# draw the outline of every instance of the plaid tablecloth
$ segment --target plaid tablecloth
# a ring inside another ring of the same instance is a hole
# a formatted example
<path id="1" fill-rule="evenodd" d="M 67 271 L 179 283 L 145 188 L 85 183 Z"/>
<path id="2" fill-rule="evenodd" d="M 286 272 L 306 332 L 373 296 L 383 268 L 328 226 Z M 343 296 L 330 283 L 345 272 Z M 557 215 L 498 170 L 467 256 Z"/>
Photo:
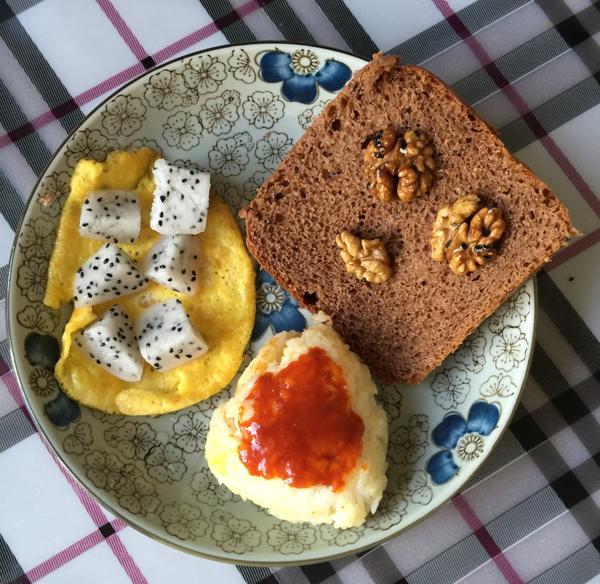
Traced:
<path id="1" fill-rule="evenodd" d="M 513 423 L 489 460 L 463 492 L 421 524 L 372 551 L 329 563 L 286 569 L 250 568 L 221 564 L 186 555 L 144 537 L 103 510 L 58 467 L 29 420 L 10 367 L 4 317 L 0 321 L 0 582 L 88 583 L 151 582 L 291 583 L 391 583 L 496 582 L 577 583 L 600 577 L 600 271 L 600 204 L 596 192 L 600 185 L 600 3 L 577 0 L 219 0 L 0 0 L 0 267 L 0 309 L 4 309 L 10 246 L 31 188 L 60 143 L 107 94 L 138 74 L 180 54 L 215 45 L 280 39 L 338 47 L 365 57 L 377 50 L 400 54 L 405 62 L 423 64 L 448 83 L 496 128 L 510 149 L 545 179 L 568 205 L 574 222 L 584 234 L 538 275 L 540 309 L 535 354 L 527 386 Z"/>

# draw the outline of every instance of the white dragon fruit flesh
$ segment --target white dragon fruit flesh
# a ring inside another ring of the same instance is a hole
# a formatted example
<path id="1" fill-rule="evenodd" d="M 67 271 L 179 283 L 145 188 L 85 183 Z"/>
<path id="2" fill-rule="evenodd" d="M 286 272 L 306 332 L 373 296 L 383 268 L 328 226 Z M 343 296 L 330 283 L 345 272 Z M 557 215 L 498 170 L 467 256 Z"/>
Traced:
<path id="1" fill-rule="evenodd" d="M 140 208 L 136 193 L 132 191 L 98 191 L 88 193 L 82 207 L 79 224 L 79 231 L 82 236 L 93 239 L 105 240 L 114 242 L 133 243 L 137 240 L 140 232 L 141 218 Z"/>
<path id="2" fill-rule="evenodd" d="M 170 163 L 164 159 L 159 159 L 154 163 L 153 170 L 155 188 L 150 218 L 150 225 L 152 229 L 164 235 L 197 234 L 205 231 L 209 202 L 210 180 L 210 174 L 191 168 L 186 168 Z"/>
<path id="3" fill-rule="evenodd" d="M 96 252 L 80 267 L 75 276 L 74 289 L 74 303 L 76 307 L 88 305 L 93 305 L 130 294 L 144 287 L 149 282 L 140 272 L 129 256 L 113 243 L 107 243 Z"/>
<path id="4" fill-rule="evenodd" d="M 149 252 L 145 260 L 144 271 L 145 276 L 168 288 L 180 293 L 191 294 L 196 292 L 198 283 L 197 274 L 200 241 L 196 235 L 175 235 L 173 236 L 163 236 Z"/>
<path id="5" fill-rule="evenodd" d="M 193 325 L 180 300 L 173 299 L 162 303 L 154 304 L 143 313 L 138 320 L 136 328 L 139 348 L 143 358 L 155 369 L 165 371 L 184 365 L 208 352 L 208 345 Z"/>
<path id="6" fill-rule="evenodd" d="M 137 345 L 133 326 L 127 313 L 120 305 L 113 305 L 99 318 L 81 331 L 75 338 L 76 343 L 97 364 L 113 375 L 127 382 L 135 382 L 141 379 L 143 371 L 143 361 Z"/>

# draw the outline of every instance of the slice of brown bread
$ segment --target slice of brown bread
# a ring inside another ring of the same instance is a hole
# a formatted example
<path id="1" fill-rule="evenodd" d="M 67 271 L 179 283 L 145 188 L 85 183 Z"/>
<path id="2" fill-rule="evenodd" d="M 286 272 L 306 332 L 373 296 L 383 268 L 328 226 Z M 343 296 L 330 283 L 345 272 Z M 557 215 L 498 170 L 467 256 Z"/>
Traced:
<path id="1" fill-rule="evenodd" d="M 400 66 L 396 58 L 376 55 L 322 112 L 259 191 L 246 210 L 247 245 L 260 264 L 304 305 L 313 311 L 322 310 L 333 318 L 334 327 L 381 380 L 418 383 L 445 358 L 516 289 L 550 258 L 576 231 L 571 224 L 567 210 L 541 180 L 509 153 L 493 131 L 441 81 L 421 67 Z M 382 204 L 367 189 L 363 171 L 363 150 L 366 138 L 389 124 L 401 130 L 420 129 L 431 137 L 436 153 L 437 166 L 432 191 L 405 204 L 396 199 Z M 453 274 L 447 264 L 431 260 L 430 241 L 433 220 L 440 206 L 472 191 L 502 209 L 508 225 L 497 256 L 470 277 Z M 364 238 L 382 238 L 392 259 L 392 278 L 379 286 L 360 281 L 346 271 L 334 238 L 345 229 Z"/>

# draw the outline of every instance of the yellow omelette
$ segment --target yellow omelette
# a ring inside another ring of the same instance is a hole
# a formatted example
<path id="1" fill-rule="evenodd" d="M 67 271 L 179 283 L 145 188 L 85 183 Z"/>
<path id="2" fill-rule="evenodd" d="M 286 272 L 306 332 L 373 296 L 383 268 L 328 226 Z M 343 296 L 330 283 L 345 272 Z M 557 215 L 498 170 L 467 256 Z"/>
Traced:
<path id="1" fill-rule="evenodd" d="M 180 409 L 212 396 L 229 383 L 242 363 L 245 348 L 249 340 L 255 317 L 254 269 L 238 227 L 227 205 L 212 192 L 205 233 L 199 234 L 198 291 L 192 295 L 179 294 L 153 282 L 136 293 L 98 305 L 75 308 L 63 332 L 61 355 L 54 372 L 65 391 L 74 399 L 83 404 L 106 412 L 133 415 L 156 415 Z M 142 379 L 137 382 L 126 382 L 112 375 L 98 365 L 72 341 L 73 335 L 93 321 L 114 303 L 121 304 L 135 321 L 148 305 L 179 297 L 194 325 L 206 341 L 210 349 L 205 355 L 185 365 L 169 371 L 157 371 L 145 363 Z M 140 236 L 134 244 L 118 244 L 130 257 L 141 262 L 160 236 L 149 227 L 149 217 L 154 188 L 152 165 L 159 155 L 151 149 L 142 148 L 134 151 L 116 151 L 110 154 L 105 162 L 81 160 L 76 167 L 71 182 L 71 191 L 64 207 L 56 241 L 49 268 L 48 283 L 44 300 L 46 305 L 55 308 L 72 301 L 74 278 L 77 270 L 104 242 L 80 236 L 78 226 L 82 204 L 88 192 L 100 190 L 135 190 L 138 196 L 142 217 Z"/>

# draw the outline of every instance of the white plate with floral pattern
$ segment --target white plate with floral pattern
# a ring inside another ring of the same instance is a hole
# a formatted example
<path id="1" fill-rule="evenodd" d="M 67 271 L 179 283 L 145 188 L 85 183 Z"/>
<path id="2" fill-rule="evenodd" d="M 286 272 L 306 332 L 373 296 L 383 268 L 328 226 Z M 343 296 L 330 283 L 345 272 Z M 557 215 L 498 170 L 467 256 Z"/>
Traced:
<path id="1" fill-rule="evenodd" d="M 361 528 L 338 530 L 329 527 L 282 522 L 218 485 L 205 464 L 203 449 L 211 413 L 216 406 L 230 396 L 231 386 L 212 398 L 174 414 L 145 418 L 108 415 L 77 405 L 62 392 L 52 373 L 68 310 L 54 311 L 42 305 L 47 269 L 63 201 L 68 194 L 70 174 L 81 157 L 104 158 L 109 150 L 148 145 L 172 160 L 192 160 L 212 173 L 215 187 L 235 212 L 245 205 L 321 109 L 364 63 L 361 59 L 332 50 L 281 43 L 264 43 L 211 49 L 170 62 L 133 81 L 100 105 L 62 146 L 40 180 L 29 203 L 13 252 L 10 277 L 9 324 L 14 364 L 26 401 L 44 436 L 73 475 L 114 514 L 153 538 L 201 556 L 240 563 L 277 564 L 316 562 L 371 547 L 414 524 L 458 492 L 488 456 L 513 414 L 525 379 L 532 350 L 535 316 L 535 286 L 530 280 L 418 387 L 382 386 L 379 397 L 388 414 L 390 434 L 388 487 L 379 509 Z M 303 328 L 310 317 L 262 270 L 257 277 L 257 315 L 246 363 L 274 332 Z"/>

